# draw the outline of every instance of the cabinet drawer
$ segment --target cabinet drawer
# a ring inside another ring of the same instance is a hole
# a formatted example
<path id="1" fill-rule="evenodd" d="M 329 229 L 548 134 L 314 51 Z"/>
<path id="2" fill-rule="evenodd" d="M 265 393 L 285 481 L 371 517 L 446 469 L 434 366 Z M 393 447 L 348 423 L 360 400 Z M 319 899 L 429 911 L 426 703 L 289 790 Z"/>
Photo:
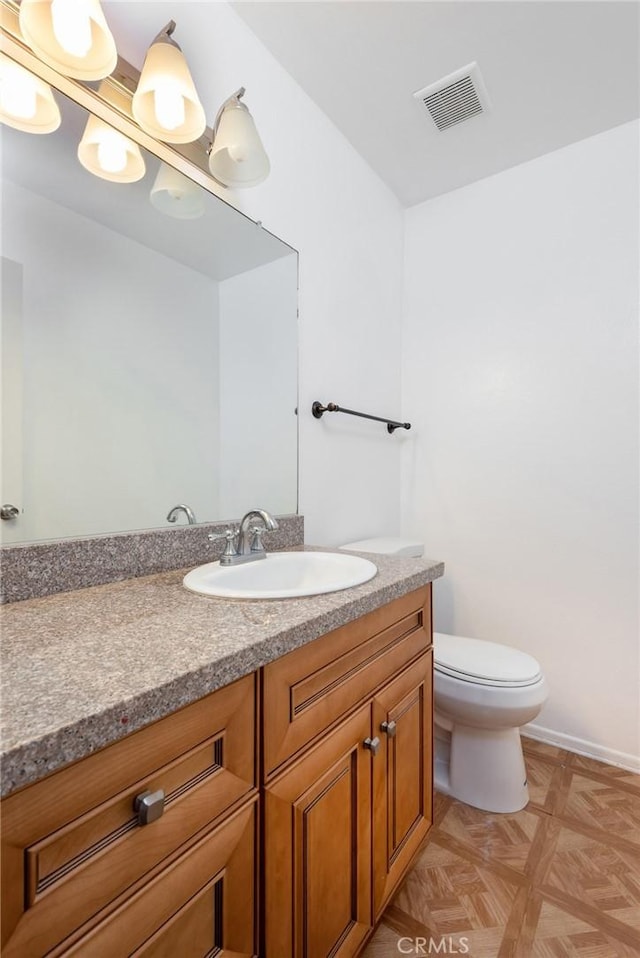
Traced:
<path id="1" fill-rule="evenodd" d="M 262 674 L 265 776 L 269 778 L 288 759 L 420 655 L 432 644 L 430 585 L 397 600 L 290 653 L 265 667 Z"/>
<path id="2" fill-rule="evenodd" d="M 254 900 L 257 794 L 253 800 L 232 814 L 220 825 L 209 832 L 156 878 L 148 883 L 84 937 L 71 946 L 64 942 L 54 954 L 72 958 L 174 958 L 204 958 L 221 953 L 239 958 L 248 958 L 256 953 L 256 933 Z"/>
<path id="3" fill-rule="evenodd" d="M 114 904 L 122 892 L 135 890 L 147 874 L 156 870 L 230 806 L 249 793 L 255 784 L 254 729 L 255 691 L 253 675 L 235 683 L 19 793 L 3 801 L 3 958 L 43 955 L 64 938 Z M 156 820 L 142 826 L 134 809 L 136 796 L 164 790 L 164 813 Z"/>

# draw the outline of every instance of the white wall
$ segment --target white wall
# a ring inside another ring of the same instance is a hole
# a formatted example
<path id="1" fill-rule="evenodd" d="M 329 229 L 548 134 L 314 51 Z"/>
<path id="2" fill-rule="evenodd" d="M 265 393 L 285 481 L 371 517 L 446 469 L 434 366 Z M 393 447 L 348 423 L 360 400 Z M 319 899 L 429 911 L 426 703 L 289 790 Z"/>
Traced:
<path id="1" fill-rule="evenodd" d="M 23 541 L 164 526 L 169 508 L 182 501 L 190 505 L 200 520 L 217 516 L 218 428 L 218 294 L 216 282 L 53 202 L 5 181 L 2 200 L 3 255 L 23 265 L 23 489 L 3 492 L 25 512 L 14 522 L 2 524 L 3 541 Z M 2 398 L 20 416 L 11 395 Z M 13 344 L 2 341 L 10 360 Z M 207 410 L 208 429 L 203 430 L 203 410 Z"/>
<path id="2" fill-rule="evenodd" d="M 219 517 L 233 519 L 241 517 L 249 507 L 264 507 L 276 514 L 295 513 L 297 506 L 297 257 L 293 254 L 219 283 L 220 332 L 220 462 Z"/>
<path id="3" fill-rule="evenodd" d="M 398 202 L 357 153 L 226 3 L 181 3 L 178 14 L 168 3 L 124 1 L 105 6 L 121 55 L 140 68 L 149 41 L 172 14 L 179 21 L 176 36 L 186 54 L 211 124 L 220 103 L 243 84 L 247 89 L 246 101 L 253 114 L 271 160 L 272 173 L 262 185 L 246 191 L 220 191 L 223 196 L 300 251 L 300 511 L 305 515 L 305 540 L 318 544 L 340 543 L 374 532 L 393 533 L 399 526 L 400 443 L 389 437 L 383 426 L 333 415 L 316 422 L 310 412 L 313 400 L 329 401 L 383 415 L 398 416 L 400 401 L 400 331 L 402 288 L 403 216 Z"/>
<path id="4" fill-rule="evenodd" d="M 21 264 L 1 256 L 0 265 L 0 404 L 0 503 L 18 509 L 22 506 L 23 484 L 23 363 L 23 269 Z M 0 535 L 3 541 L 14 541 L 16 521 L 0 522 Z"/>
<path id="5" fill-rule="evenodd" d="M 411 209 L 406 216 L 406 320 L 403 343 L 403 413 L 415 423 L 414 441 L 403 446 L 403 530 L 424 537 L 428 554 L 446 561 L 446 575 L 435 588 L 435 619 L 438 630 L 506 642 L 536 655 L 549 679 L 552 694 L 537 723 L 572 746 L 628 762 L 640 753 L 639 702 L 638 543 L 638 123 L 630 123 Z"/>

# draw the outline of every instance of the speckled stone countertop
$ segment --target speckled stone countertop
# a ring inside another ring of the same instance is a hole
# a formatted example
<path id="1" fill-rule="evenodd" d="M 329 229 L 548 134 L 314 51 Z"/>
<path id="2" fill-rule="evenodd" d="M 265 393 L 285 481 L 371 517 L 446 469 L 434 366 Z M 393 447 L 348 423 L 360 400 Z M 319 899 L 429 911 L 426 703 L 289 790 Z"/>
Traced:
<path id="1" fill-rule="evenodd" d="M 0 610 L 2 684 L 0 773 L 3 796 L 192 702 L 296 648 L 444 575 L 444 564 L 429 560 L 375 555 L 378 574 L 367 583 L 344 591 L 306 598 L 262 601 L 237 601 L 202 597 L 183 589 L 182 582 L 186 569 L 158 574 L 7 605 Z"/>

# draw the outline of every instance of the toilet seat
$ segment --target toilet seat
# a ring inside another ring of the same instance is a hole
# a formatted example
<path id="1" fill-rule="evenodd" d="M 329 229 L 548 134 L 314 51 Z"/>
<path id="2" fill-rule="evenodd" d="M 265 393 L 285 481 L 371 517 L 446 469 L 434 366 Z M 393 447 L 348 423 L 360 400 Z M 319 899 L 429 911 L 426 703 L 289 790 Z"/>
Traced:
<path id="1" fill-rule="evenodd" d="M 533 686 L 543 678 L 539 664 L 532 656 L 510 647 L 482 640 L 439 633 L 434 633 L 434 667 L 436 672 L 448 675 L 460 681 L 478 685 L 510 688 Z"/>

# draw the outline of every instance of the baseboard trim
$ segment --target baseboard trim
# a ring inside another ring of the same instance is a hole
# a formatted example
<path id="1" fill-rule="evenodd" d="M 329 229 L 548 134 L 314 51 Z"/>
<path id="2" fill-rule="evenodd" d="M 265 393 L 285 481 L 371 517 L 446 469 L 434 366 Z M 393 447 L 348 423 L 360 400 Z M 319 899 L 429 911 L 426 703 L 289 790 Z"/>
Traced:
<path id="1" fill-rule="evenodd" d="M 640 756 L 636 756 L 605 747 L 593 742 L 559 732 L 533 724 L 528 724 L 521 729 L 524 735 L 541 742 L 568 750 L 584 756 L 640 774 Z"/>

